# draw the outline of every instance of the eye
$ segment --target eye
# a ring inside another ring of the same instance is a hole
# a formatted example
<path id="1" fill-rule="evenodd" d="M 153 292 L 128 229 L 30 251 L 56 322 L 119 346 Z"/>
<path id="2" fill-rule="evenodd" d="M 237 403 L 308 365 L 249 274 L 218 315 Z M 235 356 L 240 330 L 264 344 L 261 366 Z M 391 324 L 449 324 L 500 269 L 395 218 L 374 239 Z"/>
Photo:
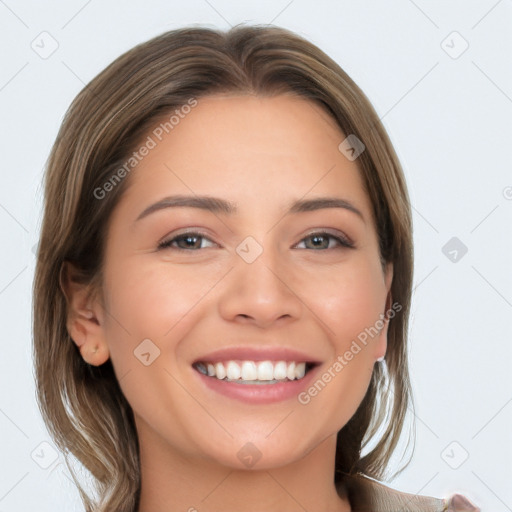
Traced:
<path id="1" fill-rule="evenodd" d="M 164 240 L 158 244 L 158 249 L 174 248 L 180 250 L 195 250 L 205 248 L 201 242 L 203 241 L 207 241 L 211 242 L 212 246 L 216 244 L 200 233 L 194 232 L 186 232 L 174 237 L 170 239 Z"/>
<path id="2" fill-rule="evenodd" d="M 197 232 L 186 232 L 169 239 L 164 240 L 158 244 L 158 250 L 171 248 L 179 250 L 192 251 L 212 247 L 217 244 L 202 234 Z M 304 238 L 297 246 L 297 247 L 305 241 L 311 241 L 311 245 L 306 243 L 304 248 L 320 250 L 342 248 L 355 248 L 354 244 L 346 237 L 334 235 L 327 232 L 315 232 Z M 202 242 L 207 242 L 206 247 Z"/>
<path id="3" fill-rule="evenodd" d="M 319 249 L 323 249 L 350 248 L 354 248 L 354 244 L 347 238 L 342 236 L 336 236 L 330 233 L 326 232 L 316 232 L 312 233 L 303 239 L 298 245 L 299 245 L 304 241 L 310 240 L 312 242 L 308 248 L 307 243 L 305 248 Z"/>

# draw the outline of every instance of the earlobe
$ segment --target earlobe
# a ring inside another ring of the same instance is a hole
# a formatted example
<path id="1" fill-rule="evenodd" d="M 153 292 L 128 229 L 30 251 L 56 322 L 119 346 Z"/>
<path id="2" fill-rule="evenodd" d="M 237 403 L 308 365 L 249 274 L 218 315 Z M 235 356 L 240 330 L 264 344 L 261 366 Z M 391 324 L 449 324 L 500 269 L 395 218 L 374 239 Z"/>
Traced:
<path id="1" fill-rule="evenodd" d="M 76 278 L 78 272 L 75 266 L 66 260 L 61 267 L 59 277 L 59 283 L 67 303 L 67 315 L 66 324 L 68 332 L 73 342 L 77 345 L 84 360 L 91 365 L 99 366 L 107 361 L 109 357 L 109 353 L 102 320 L 102 310 L 100 304 L 93 298 L 90 286 L 79 282 Z"/>
<path id="2" fill-rule="evenodd" d="M 91 348 L 89 343 L 85 343 L 80 346 L 80 351 L 81 355 L 85 362 L 91 365 L 95 366 L 99 366 L 105 363 L 109 359 L 109 355 L 108 350 L 105 345 L 97 345 Z"/>
<path id="3" fill-rule="evenodd" d="M 380 320 L 381 324 L 381 328 L 377 338 L 377 342 L 375 346 L 374 360 L 380 362 L 384 359 L 387 349 L 387 335 L 389 323 L 389 319 L 387 316 L 387 308 L 385 313 L 381 315 L 382 319 Z"/>

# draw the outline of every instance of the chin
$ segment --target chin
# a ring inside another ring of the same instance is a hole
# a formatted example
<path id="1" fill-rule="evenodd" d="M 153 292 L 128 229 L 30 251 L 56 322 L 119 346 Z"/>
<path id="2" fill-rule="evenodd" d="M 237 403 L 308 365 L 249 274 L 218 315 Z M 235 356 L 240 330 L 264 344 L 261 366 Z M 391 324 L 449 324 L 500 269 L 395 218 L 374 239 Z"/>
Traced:
<path id="1" fill-rule="evenodd" d="M 303 434 L 298 432 L 288 433 L 284 431 L 279 433 L 275 432 L 268 436 L 268 432 L 259 436 L 253 433 L 249 436 L 237 436 L 222 443 L 211 444 L 212 439 L 209 439 L 210 446 L 206 447 L 203 455 L 226 467 L 239 470 L 268 470 L 286 466 L 299 460 L 315 447 L 313 442 L 309 451 L 306 446 L 301 446 L 304 442 Z"/>

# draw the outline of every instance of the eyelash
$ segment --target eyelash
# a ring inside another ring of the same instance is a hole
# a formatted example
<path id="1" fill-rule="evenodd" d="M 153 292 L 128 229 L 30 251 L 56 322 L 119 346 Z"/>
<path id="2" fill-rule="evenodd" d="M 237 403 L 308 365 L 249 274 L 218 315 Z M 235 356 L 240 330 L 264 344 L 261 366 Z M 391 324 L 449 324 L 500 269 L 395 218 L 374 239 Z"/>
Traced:
<path id="1" fill-rule="evenodd" d="M 189 231 L 191 232 L 186 232 L 167 240 L 164 240 L 158 244 L 158 250 L 171 249 L 179 251 L 194 252 L 201 249 L 185 249 L 177 247 L 171 247 L 171 245 L 174 241 L 185 239 L 189 237 L 195 237 L 208 240 L 213 243 L 216 243 L 200 232 Z M 321 251 L 345 248 L 355 248 L 355 245 L 345 237 L 335 235 L 331 233 L 323 231 L 319 231 L 317 232 L 312 232 L 302 239 L 299 243 L 303 242 L 305 240 L 313 238 L 317 236 L 327 237 L 336 241 L 339 245 L 336 247 L 328 247 L 325 249 L 320 249 Z"/>

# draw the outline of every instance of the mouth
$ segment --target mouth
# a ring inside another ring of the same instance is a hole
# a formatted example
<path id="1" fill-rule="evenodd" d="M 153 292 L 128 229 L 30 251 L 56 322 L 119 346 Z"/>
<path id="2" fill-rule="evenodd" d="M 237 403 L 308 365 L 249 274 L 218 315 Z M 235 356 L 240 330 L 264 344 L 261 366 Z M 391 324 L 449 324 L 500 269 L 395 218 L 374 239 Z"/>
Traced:
<path id="1" fill-rule="evenodd" d="M 216 400 L 219 396 L 252 405 L 262 405 L 297 399 L 298 395 L 306 389 L 314 379 L 323 363 L 312 355 L 290 347 L 280 347 L 232 346 L 220 349 L 209 354 L 198 357 L 192 364 L 192 370 L 208 400 Z"/>
<path id="2" fill-rule="evenodd" d="M 192 365 L 195 370 L 204 376 L 213 379 L 240 385 L 273 385 L 302 380 L 318 363 L 310 361 L 289 361 L 281 360 L 277 361 L 269 360 L 260 361 L 248 360 L 227 360 L 225 361 L 198 361 Z"/>

